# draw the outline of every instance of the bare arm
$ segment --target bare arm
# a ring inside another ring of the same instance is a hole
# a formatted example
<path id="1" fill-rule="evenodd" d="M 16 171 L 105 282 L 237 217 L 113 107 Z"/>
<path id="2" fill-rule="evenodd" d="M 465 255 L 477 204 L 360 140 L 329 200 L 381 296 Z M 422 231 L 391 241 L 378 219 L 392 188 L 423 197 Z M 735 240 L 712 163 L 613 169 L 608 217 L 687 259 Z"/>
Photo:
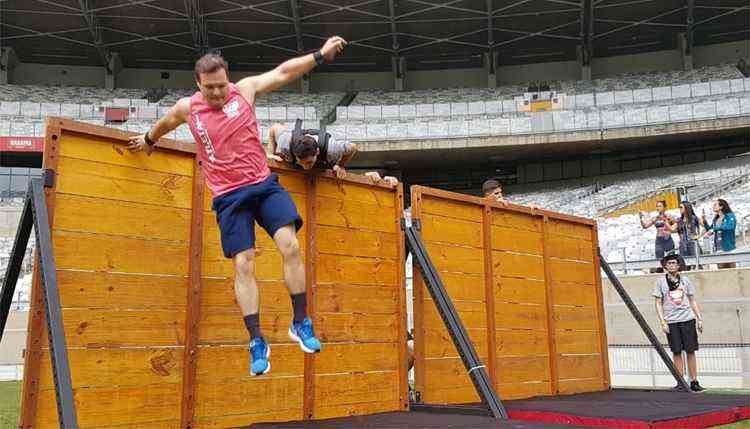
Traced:
<path id="1" fill-rule="evenodd" d="M 348 162 L 354 157 L 358 150 L 356 144 L 352 143 L 346 143 L 345 151 L 342 156 L 337 165 L 341 167 L 345 167 Z"/>
<path id="2" fill-rule="evenodd" d="M 282 124 L 276 123 L 272 125 L 269 131 L 269 139 L 268 152 L 273 155 L 277 155 L 277 141 L 278 135 L 282 132 L 286 130 L 286 127 Z"/>
<path id="3" fill-rule="evenodd" d="M 641 225 L 643 229 L 647 229 L 651 227 L 655 223 L 655 219 L 653 218 L 645 222 L 644 223 L 643 214 L 641 214 L 640 219 Z"/>
<path id="4" fill-rule="evenodd" d="M 158 120 L 146 134 L 135 136 L 130 138 L 129 149 L 134 152 L 145 150 L 150 155 L 153 150 L 153 146 L 148 145 L 146 141 L 146 136 L 150 140 L 155 142 L 162 137 L 188 121 L 190 106 L 190 98 L 182 98 L 162 117 Z"/>
<path id="5" fill-rule="evenodd" d="M 313 69 L 317 64 L 315 60 L 314 54 L 306 54 L 286 61 L 270 71 L 262 74 L 241 79 L 237 84 L 238 89 L 249 103 L 253 104 L 257 96 L 273 91 L 295 81 Z M 325 44 L 320 51 L 324 59 L 328 62 L 332 62 L 337 54 L 342 52 L 346 42 L 342 37 L 335 36 L 327 40 Z"/>
<path id="6" fill-rule="evenodd" d="M 663 332 L 668 333 L 669 331 L 668 325 L 665 319 L 664 318 L 663 310 L 662 299 L 658 297 L 655 297 L 655 306 L 658 318 L 660 322 Z"/>
<path id="7" fill-rule="evenodd" d="M 697 321 L 697 325 L 698 330 L 702 332 L 702 316 L 697 302 L 694 297 L 694 295 L 688 295 L 689 303 L 696 317 Z"/>

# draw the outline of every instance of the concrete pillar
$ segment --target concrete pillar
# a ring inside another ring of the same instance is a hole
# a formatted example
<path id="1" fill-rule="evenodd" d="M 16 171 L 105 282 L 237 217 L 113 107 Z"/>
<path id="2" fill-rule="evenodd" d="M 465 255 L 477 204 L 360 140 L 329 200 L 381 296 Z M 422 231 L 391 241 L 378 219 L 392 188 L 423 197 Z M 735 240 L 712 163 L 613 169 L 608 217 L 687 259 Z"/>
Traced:
<path id="1" fill-rule="evenodd" d="M 487 71 L 487 84 L 488 88 L 497 88 L 497 72 L 499 53 L 495 51 L 491 51 L 484 54 L 484 59 L 485 67 Z"/>
<path id="2" fill-rule="evenodd" d="M 105 88 L 110 89 L 116 89 L 116 78 L 119 73 L 123 67 L 121 59 L 118 53 L 110 53 L 109 56 L 108 61 L 104 69 L 105 73 Z"/>
<path id="3" fill-rule="evenodd" d="M 304 75 L 303 76 L 300 80 L 300 90 L 301 94 L 309 94 L 310 90 L 310 80 L 311 78 L 309 73 Z"/>
<path id="4" fill-rule="evenodd" d="M 693 65 L 692 52 L 689 48 L 687 38 L 685 33 L 680 33 L 677 35 L 678 39 L 678 48 L 681 55 L 683 67 L 684 71 L 689 71 L 693 70 Z"/>
<path id="5" fill-rule="evenodd" d="M 392 68 L 394 79 L 394 91 L 404 91 L 405 87 L 406 69 L 406 58 L 401 56 L 392 56 Z"/>
<path id="6" fill-rule="evenodd" d="M 12 71 L 19 63 L 18 58 L 13 47 L 3 47 L 0 53 L 0 84 L 9 84 L 11 80 L 10 77 Z"/>
<path id="7" fill-rule="evenodd" d="M 581 80 L 590 81 L 592 78 L 591 65 L 591 61 L 587 57 L 586 53 L 584 51 L 585 48 L 580 44 L 577 48 L 577 56 L 581 69 Z"/>

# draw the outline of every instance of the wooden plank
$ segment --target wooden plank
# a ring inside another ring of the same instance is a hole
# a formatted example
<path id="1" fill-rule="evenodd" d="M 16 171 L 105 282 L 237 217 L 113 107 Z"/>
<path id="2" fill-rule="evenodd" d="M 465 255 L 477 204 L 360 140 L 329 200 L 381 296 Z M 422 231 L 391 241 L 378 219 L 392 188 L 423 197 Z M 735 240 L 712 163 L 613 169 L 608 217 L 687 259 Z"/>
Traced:
<path id="1" fill-rule="evenodd" d="M 165 276 L 84 271 L 57 269 L 57 275 L 60 297 L 63 308 L 95 308 L 126 309 L 161 308 L 184 309 L 186 301 L 186 293 L 188 285 L 188 278 L 183 276 Z"/>
<path id="2" fill-rule="evenodd" d="M 557 392 L 558 377 L 557 370 L 557 353 L 554 352 L 557 350 L 555 334 L 557 323 L 554 314 L 553 306 L 554 302 L 553 286 L 552 282 L 550 261 L 551 255 L 551 250 L 549 228 L 549 218 L 545 216 L 543 219 L 543 241 L 544 261 L 545 277 L 546 305 L 547 313 L 546 315 L 549 350 L 553 351 L 548 356 L 548 363 L 550 371 L 550 384 L 552 393 Z"/>
<path id="3" fill-rule="evenodd" d="M 496 279 L 499 277 L 511 277 L 544 280 L 544 267 L 543 258 L 540 256 L 503 252 L 493 251 L 493 274 Z"/>
<path id="4" fill-rule="evenodd" d="M 190 209 L 192 191 L 192 178 L 186 176 L 162 173 L 128 167 L 117 166 L 91 161 L 61 157 L 58 169 L 59 177 L 58 192 L 98 198 L 108 198 L 114 200 L 133 202 L 163 206 Z"/>
<path id="5" fill-rule="evenodd" d="M 288 411 L 290 415 L 297 415 L 302 408 L 303 396 L 303 377 L 282 377 L 276 378 L 248 377 L 224 384 L 199 383 L 196 390 L 196 419 L 225 416 L 227 415 L 258 414 L 262 413 Z"/>
<path id="6" fill-rule="evenodd" d="M 484 266 L 481 249 L 469 248 L 429 242 L 425 244 L 431 260 L 439 272 L 447 272 L 471 274 L 477 274 L 483 277 Z"/>
<path id="7" fill-rule="evenodd" d="M 451 386 L 446 388 L 442 388 L 438 386 L 431 388 L 423 393 L 422 398 L 423 402 L 431 404 L 462 404 L 477 403 L 481 401 L 474 386 L 471 383 L 459 386 Z"/>
<path id="8" fill-rule="evenodd" d="M 521 304 L 498 302 L 496 305 L 495 316 L 497 329 L 531 329 L 545 331 L 547 330 L 547 310 L 545 306 L 534 304 Z"/>
<path id="9" fill-rule="evenodd" d="M 525 382 L 523 383 L 500 383 L 496 385 L 497 392 L 503 400 L 509 400 L 529 398 L 537 396 L 543 396 L 552 394 L 551 382 Z"/>
<path id="10" fill-rule="evenodd" d="M 565 259 L 589 262 L 593 260 L 593 253 L 592 246 L 590 241 L 554 234 L 548 234 L 547 241 L 549 256 L 561 259 Z"/>
<path id="11" fill-rule="evenodd" d="M 513 383 L 531 381 L 551 381 L 551 376 L 549 362 L 549 357 L 546 355 L 530 356 L 501 356 L 497 358 L 498 378 L 498 383 Z"/>
<path id="12" fill-rule="evenodd" d="M 322 342 L 395 342 L 398 338 L 398 314 L 383 315 L 379 314 L 339 313 L 329 313 L 317 312 L 316 317 L 316 333 Z"/>
<path id="13" fill-rule="evenodd" d="M 593 241 L 592 232 L 593 228 L 589 224 L 577 223 L 564 220 L 549 218 L 548 234 L 552 234 L 561 235 L 588 241 Z"/>
<path id="14" fill-rule="evenodd" d="M 473 391 L 472 397 L 478 398 L 476 391 L 470 378 L 467 373 L 467 369 L 460 357 L 450 357 L 448 358 L 429 358 L 425 361 L 427 380 L 427 391 L 433 393 L 443 389 L 460 389 L 461 387 L 468 386 L 472 387 Z M 486 361 L 486 356 L 479 356 L 484 361 Z M 498 373 L 503 372 L 501 367 Z M 425 398 L 425 402 L 429 402 Z"/>
<path id="15" fill-rule="evenodd" d="M 151 240 L 66 231 L 53 230 L 52 236 L 54 244 L 55 260 L 58 269 L 72 269 L 141 274 L 142 273 L 165 275 L 188 275 L 188 247 L 185 243 Z"/>
<path id="16" fill-rule="evenodd" d="M 241 383 L 255 378 L 250 376 L 249 369 L 250 358 L 246 342 L 239 345 L 203 346 L 199 347 L 197 353 L 196 380 L 199 385 L 222 385 L 234 383 Z M 296 377 L 302 377 L 304 373 L 304 354 L 297 344 L 271 344 L 271 351 L 272 371 L 265 375 L 264 379 Z"/>
<path id="17" fill-rule="evenodd" d="M 481 274 L 470 274 L 450 272 L 441 272 L 440 276 L 448 294 L 454 302 L 459 301 L 485 301 L 486 297 L 485 295 L 484 278 Z"/>
<path id="18" fill-rule="evenodd" d="M 316 225 L 316 234 L 323 239 L 317 240 L 317 251 L 321 253 L 348 256 L 394 258 L 398 255 L 398 250 L 396 244 L 398 239 L 396 234 L 367 231 L 346 229 L 339 227 L 333 227 L 321 225 Z"/>
<path id="19" fill-rule="evenodd" d="M 234 278 L 209 278 L 205 277 L 202 279 L 203 285 L 201 304 L 202 312 L 224 312 L 233 313 L 242 318 L 241 312 L 237 303 L 234 288 Z M 260 312 L 273 311 L 278 312 L 289 311 L 291 307 L 289 293 L 283 281 L 271 280 L 273 281 L 256 280 L 259 289 L 260 297 Z"/>
<path id="20" fill-rule="evenodd" d="M 353 374 L 349 373 L 341 374 L 318 374 L 315 378 L 315 394 L 316 398 L 314 415 L 320 407 L 333 406 L 345 404 L 354 404 L 388 402 L 394 402 L 398 406 L 398 381 L 398 371 L 379 371 Z"/>
<path id="21" fill-rule="evenodd" d="M 213 246 L 206 244 L 203 249 L 202 258 L 202 271 L 205 276 L 212 277 L 219 277 L 234 278 L 235 274 L 234 266 L 232 260 L 224 257 L 223 252 L 220 246 Z M 283 281 L 283 263 L 281 255 L 277 250 L 263 249 L 255 249 L 255 275 L 257 279 L 261 279 L 267 281 Z"/>
<path id="22" fill-rule="evenodd" d="M 549 355 L 549 350 L 548 335 L 546 331 L 531 330 L 525 329 L 498 329 L 496 334 L 497 350 L 497 356 L 514 356 L 537 355 Z"/>
<path id="23" fill-rule="evenodd" d="M 235 414 L 231 415 L 206 417 L 197 417 L 196 422 L 195 429 L 218 429 L 244 427 L 257 423 L 286 422 L 303 420 L 302 410 L 283 410 L 279 411 L 273 410 L 266 413 Z M 340 416 L 341 414 L 335 415 Z"/>
<path id="24" fill-rule="evenodd" d="M 334 179 L 319 177 L 317 186 L 316 187 L 317 197 L 324 197 L 342 200 L 354 201 L 376 206 L 382 208 L 395 208 L 395 202 L 393 195 L 394 191 L 389 189 L 381 188 L 370 185 L 364 185 L 342 181 Z"/>
<path id="25" fill-rule="evenodd" d="M 495 284 L 494 294 L 497 302 L 518 303 L 546 305 L 546 292 L 544 280 L 503 277 L 494 274 Z"/>
<path id="26" fill-rule="evenodd" d="M 561 380 L 568 379 L 576 379 L 597 378 L 601 384 L 602 376 L 602 372 L 601 357 L 597 354 L 589 354 L 587 355 L 559 355 L 558 360 L 558 373 Z"/>
<path id="27" fill-rule="evenodd" d="M 184 344 L 184 330 L 185 314 L 184 310 L 158 309 L 126 310 L 99 309 L 64 309 L 63 314 L 63 323 L 68 347 L 94 347 L 175 346 Z M 44 332 L 42 341 L 47 342 L 47 333 Z"/>
<path id="28" fill-rule="evenodd" d="M 503 227 L 492 225 L 492 249 L 516 253 L 532 254 L 541 256 L 543 253 L 542 234 L 540 233 L 526 231 L 521 234 L 514 226 Z"/>
<path id="29" fill-rule="evenodd" d="M 493 209 L 492 222 L 493 225 L 501 227 L 507 227 L 511 226 L 518 231 L 530 231 L 540 233 L 542 232 L 542 223 L 539 217 L 513 211 L 501 209 Z M 515 233 L 520 235 L 520 232 Z"/>
<path id="30" fill-rule="evenodd" d="M 481 217 L 475 220 L 469 221 L 431 214 L 424 214 L 422 220 L 422 237 L 425 242 L 429 242 L 446 243 L 470 247 L 479 248 L 483 247 L 483 241 Z"/>
<path id="31" fill-rule="evenodd" d="M 319 256 L 317 235 L 318 231 L 318 211 L 315 203 L 317 198 L 319 180 L 314 176 L 307 176 L 305 183 L 305 212 L 308 225 L 305 229 L 305 244 L 304 248 L 305 264 L 306 303 L 308 314 L 317 330 L 316 335 L 322 340 L 319 333 L 320 327 L 317 304 L 317 273 Z M 305 419 L 312 419 L 314 415 L 314 409 L 316 400 L 315 391 L 315 357 L 306 353 L 304 357 L 304 377 L 302 413 Z"/>
<path id="32" fill-rule="evenodd" d="M 424 281 L 422 272 L 418 264 L 414 262 L 414 258 L 412 256 L 412 304 L 413 324 L 414 350 L 414 388 L 415 392 L 421 395 L 426 394 L 426 382 L 425 340 L 426 328 L 424 319 L 425 299 L 429 297 L 429 293 L 426 289 L 426 285 Z M 421 220 L 421 196 L 418 188 L 413 185 L 410 189 L 412 206 L 412 225 L 417 220 Z"/>
<path id="33" fill-rule="evenodd" d="M 597 299 L 595 286 L 591 284 L 573 283 L 563 282 L 552 280 L 552 301 L 557 305 L 581 306 L 594 307 L 597 305 Z"/>
<path id="34" fill-rule="evenodd" d="M 601 268 L 600 265 L 599 251 L 598 230 L 595 224 L 592 231 L 593 239 L 592 245 L 594 257 L 593 261 L 594 267 L 594 271 L 593 275 L 597 301 L 595 306 L 597 313 L 598 329 L 601 351 L 608 350 L 608 345 L 606 323 L 604 309 Z M 611 385 L 611 377 L 607 352 L 601 352 L 603 379 L 602 381 L 604 389 L 609 389 Z"/>
<path id="35" fill-rule="evenodd" d="M 59 211 L 55 224 L 55 229 L 60 230 L 104 234 L 140 238 L 186 242 L 189 242 L 190 221 L 190 211 L 185 209 L 159 206 L 80 196 L 60 193 L 55 201 Z"/>
<path id="36" fill-rule="evenodd" d="M 481 205 L 477 204 L 448 200 L 441 198 L 437 198 L 430 196 L 424 196 L 422 199 L 422 218 L 427 219 L 431 216 L 424 216 L 427 214 L 434 215 L 438 215 L 449 218 L 456 219 L 461 219 L 472 222 L 481 223 L 483 209 Z"/>
<path id="37" fill-rule="evenodd" d="M 304 195 L 306 191 L 306 177 L 305 173 L 294 171 L 276 171 L 276 169 L 272 168 L 272 172 L 276 173 L 278 176 L 279 183 L 291 194 L 299 213 L 304 214 L 304 208 L 302 204 L 305 200 Z M 204 188 L 203 207 L 205 211 L 212 211 L 212 206 L 213 196 L 208 188 Z M 296 198 L 297 195 L 302 196 L 302 198 Z"/>
<path id="38" fill-rule="evenodd" d="M 559 354 L 592 354 L 601 352 L 601 346 L 599 340 L 601 334 L 597 331 L 567 330 L 558 329 L 555 333 L 556 348 L 555 352 Z"/>
<path id="39" fill-rule="evenodd" d="M 602 391 L 607 390 L 609 386 L 602 386 L 602 379 L 598 378 L 589 378 L 586 379 L 561 380 L 559 384 L 559 394 L 564 395 L 587 392 Z"/>
<path id="40" fill-rule="evenodd" d="M 378 286 L 335 284 L 321 284 L 316 289 L 316 307 L 320 312 L 343 313 L 350 313 L 354 312 L 372 314 L 394 314 L 400 312 L 400 290 L 390 286 Z"/>
<path id="41" fill-rule="evenodd" d="M 183 366 L 182 348 L 168 348 L 164 347 L 146 348 L 107 348 L 85 349 L 68 347 L 68 352 L 72 379 L 74 389 L 120 387 L 141 387 L 165 383 L 180 384 Z M 40 369 L 40 381 L 39 388 L 54 390 L 55 386 L 53 381 L 51 357 L 48 349 L 44 349 Z"/>
<path id="42" fill-rule="evenodd" d="M 131 153 L 122 142 L 116 142 L 93 135 L 87 135 L 64 133 L 60 150 L 60 156 L 85 160 L 93 160 L 97 162 L 114 165 L 192 177 L 194 157 L 192 154 L 179 154 L 157 150 L 149 156 L 142 153 Z"/>
<path id="43" fill-rule="evenodd" d="M 402 262 L 397 265 L 397 272 L 398 282 L 396 287 L 398 291 L 398 303 L 399 317 L 398 340 L 397 344 L 398 356 L 399 409 L 404 410 L 408 410 L 409 406 L 409 370 L 408 366 L 409 352 L 407 343 L 408 335 L 408 322 L 406 289 L 407 285 L 405 269 L 406 251 L 406 246 L 404 232 L 401 226 L 401 221 L 404 216 L 404 202 L 403 183 L 399 183 L 396 189 L 395 200 L 396 198 L 396 206 L 394 220 L 394 228 L 398 236 L 397 246 L 398 250 L 397 261 Z"/>
<path id="44" fill-rule="evenodd" d="M 574 261 L 561 260 L 554 258 L 550 258 L 550 274 L 552 279 L 557 281 L 586 284 L 593 284 L 594 280 L 594 267 L 592 263 L 586 263 Z"/>
<path id="45" fill-rule="evenodd" d="M 486 307 L 483 302 L 469 301 L 455 301 L 453 304 L 464 326 L 473 329 L 480 328 L 484 330 L 487 328 Z M 427 327 L 444 326 L 444 323 L 434 303 L 431 299 L 426 299 L 423 309 L 423 319 Z"/>
<path id="46" fill-rule="evenodd" d="M 425 347 L 425 356 L 427 359 L 434 358 L 459 357 L 458 351 L 451 338 L 446 328 L 439 326 L 433 326 L 425 329 L 424 339 Z M 467 332 L 478 355 L 487 357 L 489 348 L 486 336 L 487 332 L 487 328 L 466 328 Z"/>
<path id="47" fill-rule="evenodd" d="M 199 345 L 248 345 L 249 337 L 240 313 L 235 311 L 205 312 L 201 315 Z M 260 312 L 260 326 L 266 340 L 271 344 L 292 342 L 288 336 L 288 330 L 292 320 L 291 310 L 287 309 L 281 312 L 264 311 Z"/>
<path id="48" fill-rule="evenodd" d="M 491 224 L 492 210 L 490 207 L 485 205 L 483 213 L 482 226 L 484 250 L 483 256 L 485 273 L 484 282 L 487 325 L 487 336 L 488 350 L 487 354 L 488 368 L 488 374 L 493 386 L 497 381 L 497 368 L 496 364 L 497 352 L 497 333 L 495 321 L 495 304 L 492 253 L 492 249 L 493 233 Z"/>
<path id="49" fill-rule="evenodd" d="M 34 251 L 35 258 L 30 301 L 31 306 L 28 324 L 24 364 L 24 377 L 19 425 L 23 429 L 30 429 L 36 420 L 41 352 L 42 343 L 41 341 L 42 333 L 46 331 L 43 290 L 41 290 L 40 259 L 38 251 Z M 45 198 L 47 206 L 50 227 L 54 226 L 56 194 L 58 182 L 57 177 L 61 132 L 59 125 L 54 124 L 48 120 L 45 135 L 45 148 L 43 154 L 43 168 L 53 172 L 55 179 L 53 186 L 45 189 Z"/>
<path id="50" fill-rule="evenodd" d="M 396 233 L 400 228 L 394 224 L 393 220 L 389 214 L 390 212 L 383 208 L 376 205 L 364 203 L 357 201 L 345 200 L 323 197 L 318 197 L 315 201 L 318 216 L 317 223 L 323 225 L 334 226 L 390 233 Z M 379 216 L 374 214 L 383 212 L 383 216 Z"/>
<path id="51" fill-rule="evenodd" d="M 399 410 L 401 408 L 400 401 L 395 400 L 383 401 L 367 403 L 350 404 L 346 404 L 330 406 L 321 406 L 316 408 L 315 413 L 316 419 L 324 419 L 347 416 L 367 415 Z"/>
<path id="52" fill-rule="evenodd" d="M 203 209 L 202 204 L 204 196 L 205 180 L 197 156 L 194 160 L 192 205 L 191 214 L 189 251 L 188 257 L 189 285 L 186 301 L 184 363 L 183 368 L 181 412 L 181 427 L 192 427 L 194 423 L 195 401 L 195 393 L 197 357 L 197 349 L 199 337 L 199 326 L 201 311 L 202 288 L 201 261 L 203 244 L 202 240 L 203 234 Z"/>
<path id="53" fill-rule="evenodd" d="M 555 324 L 554 325 L 556 329 L 585 330 L 593 331 L 598 329 L 599 325 L 595 308 L 591 307 L 555 306 L 553 312 Z"/>
<path id="54" fill-rule="evenodd" d="M 324 352 L 317 356 L 314 362 L 315 375 L 335 374 L 349 372 L 397 371 L 399 366 L 398 353 L 398 343 L 337 343 L 327 344 Z"/>
<path id="55" fill-rule="evenodd" d="M 397 267 L 400 262 L 393 259 L 352 257 L 336 255 L 319 254 L 316 262 L 317 268 L 317 283 L 339 283 L 373 285 L 395 285 L 397 282 Z"/>
<path id="56" fill-rule="evenodd" d="M 76 404 L 96 404 L 96 406 L 77 406 L 77 415 L 79 427 L 84 428 L 109 427 L 116 425 L 132 425 L 139 427 L 154 422 L 172 421 L 179 418 L 180 408 L 180 385 L 176 383 L 163 383 L 150 386 L 146 390 L 142 386 L 134 387 L 116 387 L 81 389 L 75 389 L 73 393 Z M 39 405 L 35 423 L 33 427 L 59 427 L 57 416 L 55 390 L 41 390 L 39 394 Z"/>

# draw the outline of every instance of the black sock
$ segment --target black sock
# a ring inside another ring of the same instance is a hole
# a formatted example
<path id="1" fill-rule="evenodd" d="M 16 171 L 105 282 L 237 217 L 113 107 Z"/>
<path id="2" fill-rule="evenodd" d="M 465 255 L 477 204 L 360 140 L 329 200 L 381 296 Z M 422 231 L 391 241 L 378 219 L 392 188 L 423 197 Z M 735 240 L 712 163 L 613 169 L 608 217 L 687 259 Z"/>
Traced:
<path id="1" fill-rule="evenodd" d="M 294 315 L 294 322 L 301 323 L 307 316 L 307 312 L 306 291 L 298 294 L 292 294 L 291 297 L 293 307 Z"/>
<path id="2" fill-rule="evenodd" d="M 249 314 L 251 315 L 244 316 L 244 322 L 247 329 L 249 333 L 251 339 L 258 337 L 262 337 L 261 330 L 259 324 L 259 313 Z"/>

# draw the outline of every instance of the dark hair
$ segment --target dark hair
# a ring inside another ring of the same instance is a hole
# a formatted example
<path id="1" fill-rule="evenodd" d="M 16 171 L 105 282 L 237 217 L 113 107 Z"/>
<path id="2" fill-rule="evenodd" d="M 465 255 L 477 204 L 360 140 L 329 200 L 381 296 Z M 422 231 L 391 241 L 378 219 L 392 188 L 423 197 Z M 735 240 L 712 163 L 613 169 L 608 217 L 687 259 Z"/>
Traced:
<path id="1" fill-rule="evenodd" d="M 492 192 L 496 189 L 501 187 L 501 185 L 497 180 L 493 179 L 488 179 L 483 183 L 482 187 L 482 191 L 484 195 L 488 195 L 487 194 Z"/>
<path id="2" fill-rule="evenodd" d="M 687 218 L 686 222 L 696 217 L 693 206 L 692 205 L 689 201 L 685 201 L 681 202 L 681 204 L 684 208 L 685 212 L 686 215 L 687 213 Z M 683 219 L 685 218 L 685 215 L 682 215 Z"/>
<path id="3" fill-rule="evenodd" d="M 729 213 L 733 213 L 727 201 L 723 199 L 717 199 L 717 201 L 723 214 L 725 215 Z M 719 216 L 717 214 L 714 218 L 714 222 L 715 221 L 717 220 Z"/>
<path id="4" fill-rule="evenodd" d="M 657 203 L 655 204 L 657 204 L 661 203 L 666 209 L 667 205 L 667 204 L 665 200 L 659 200 L 655 202 Z"/>
<path id="5" fill-rule="evenodd" d="M 300 159 L 308 158 L 317 154 L 318 147 L 317 142 L 312 136 L 306 135 L 298 140 L 293 140 L 290 145 L 290 149 L 295 158 Z"/>
<path id="6" fill-rule="evenodd" d="M 200 83 L 200 74 L 205 73 L 211 73 L 223 68 L 228 75 L 228 65 L 221 55 L 210 53 L 202 56 L 196 61 L 194 71 L 196 80 Z"/>

